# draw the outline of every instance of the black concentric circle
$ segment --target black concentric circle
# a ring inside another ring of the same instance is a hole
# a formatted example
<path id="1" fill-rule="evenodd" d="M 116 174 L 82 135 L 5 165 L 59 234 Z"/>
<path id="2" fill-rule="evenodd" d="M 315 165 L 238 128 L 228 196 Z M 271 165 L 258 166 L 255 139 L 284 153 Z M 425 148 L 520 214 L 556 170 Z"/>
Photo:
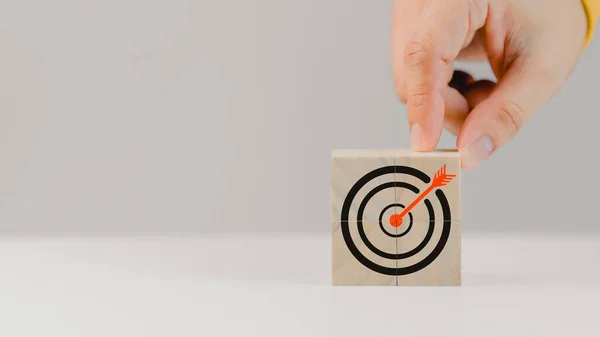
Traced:
<path id="1" fill-rule="evenodd" d="M 436 259 L 444 248 L 450 234 L 451 220 L 450 208 L 443 191 L 437 189 L 435 193 L 442 209 L 443 224 L 442 233 L 439 240 L 433 250 L 422 260 L 412 265 L 399 268 L 393 268 L 382 266 L 370 260 L 359 251 L 351 236 L 349 226 L 349 214 L 351 206 L 359 190 L 372 180 L 382 175 L 396 173 L 412 175 L 427 184 L 432 180 L 423 172 L 414 168 L 405 166 L 387 166 L 369 172 L 355 183 L 345 198 L 341 213 L 341 228 L 345 243 L 352 254 L 359 262 L 368 268 L 379 273 L 389 275 L 403 275 L 413 273 L 424 268 Z M 364 244 L 374 253 L 384 258 L 398 260 L 413 256 L 422 250 L 428 243 L 432 237 L 435 225 L 435 216 L 433 207 L 429 199 L 423 200 L 429 212 L 429 228 L 423 241 L 412 250 L 404 253 L 394 254 L 381 251 L 368 240 L 363 227 L 362 218 L 367 203 L 376 193 L 387 188 L 394 188 L 399 187 L 409 189 L 418 194 L 419 189 L 412 185 L 404 182 L 389 182 L 377 186 L 366 195 L 359 206 L 357 217 L 357 226 L 359 234 Z"/>
<path id="2" fill-rule="evenodd" d="M 382 221 L 383 217 L 383 216 L 387 210 L 393 207 L 396 207 L 405 208 L 405 206 L 401 204 L 395 203 L 396 204 L 391 204 L 385 207 L 381 212 L 379 216 L 379 224 L 380 228 L 386 235 L 391 237 L 396 238 L 404 236 L 409 232 L 412 227 L 413 223 L 413 216 L 411 212 L 408 213 L 409 219 L 409 224 L 404 227 L 408 227 L 402 233 L 396 234 L 389 233 L 385 228 Z"/>

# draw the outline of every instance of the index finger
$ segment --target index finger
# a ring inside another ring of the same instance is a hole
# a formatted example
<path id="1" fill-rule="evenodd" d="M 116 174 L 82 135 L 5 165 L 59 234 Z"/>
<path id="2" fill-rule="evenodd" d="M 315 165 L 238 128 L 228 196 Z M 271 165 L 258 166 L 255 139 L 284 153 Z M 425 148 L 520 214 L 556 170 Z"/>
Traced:
<path id="1" fill-rule="evenodd" d="M 416 26 L 405 45 L 403 58 L 404 64 L 404 80 L 408 111 L 408 117 L 411 128 L 411 145 L 415 151 L 429 151 L 435 149 L 442 132 L 445 108 L 444 91 L 448 84 L 447 70 L 459 53 L 474 28 L 469 26 L 469 6 L 465 0 L 434 0 L 426 2 L 419 18 L 419 22 Z"/>

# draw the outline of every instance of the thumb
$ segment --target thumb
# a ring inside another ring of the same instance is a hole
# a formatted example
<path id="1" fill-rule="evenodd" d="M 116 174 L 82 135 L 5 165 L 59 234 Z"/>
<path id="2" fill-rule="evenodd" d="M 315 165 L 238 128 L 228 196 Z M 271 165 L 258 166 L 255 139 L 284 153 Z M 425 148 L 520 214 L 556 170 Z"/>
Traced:
<path id="1" fill-rule="evenodd" d="M 501 147 L 517 133 L 532 114 L 536 110 L 546 101 L 552 97 L 559 87 L 556 74 L 539 63 L 525 57 L 520 57 L 513 62 L 490 95 L 475 107 L 466 119 L 457 139 L 457 147 L 461 155 L 462 167 L 466 169 L 473 169 L 486 159 L 494 152 Z"/>

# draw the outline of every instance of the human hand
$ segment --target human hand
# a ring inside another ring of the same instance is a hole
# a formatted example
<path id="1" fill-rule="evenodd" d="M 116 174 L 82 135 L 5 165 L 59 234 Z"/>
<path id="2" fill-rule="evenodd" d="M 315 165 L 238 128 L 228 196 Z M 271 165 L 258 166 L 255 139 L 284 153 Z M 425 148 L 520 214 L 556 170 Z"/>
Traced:
<path id="1" fill-rule="evenodd" d="M 485 160 L 518 132 L 528 118 L 560 89 L 582 52 L 587 28 L 585 12 L 580 0 L 396 0 L 393 7 L 392 56 L 396 91 L 399 99 L 407 103 L 412 148 L 417 151 L 430 151 L 436 147 L 443 128 L 458 136 L 456 145 L 461 154 L 463 168 L 472 169 Z M 489 61 L 499 83 L 486 80 L 475 81 L 471 76 L 463 72 L 454 72 L 453 64 L 454 60 L 469 61 Z"/>

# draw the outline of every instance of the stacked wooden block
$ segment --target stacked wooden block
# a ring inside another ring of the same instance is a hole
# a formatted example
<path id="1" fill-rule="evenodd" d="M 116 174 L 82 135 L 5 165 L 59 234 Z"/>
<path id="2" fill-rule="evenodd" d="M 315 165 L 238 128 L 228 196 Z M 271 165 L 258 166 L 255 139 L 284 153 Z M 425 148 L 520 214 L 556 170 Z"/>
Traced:
<path id="1" fill-rule="evenodd" d="M 332 187 L 331 192 L 332 212 L 331 216 L 332 234 L 332 281 L 334 285 L 428 285 L 455 286 L 461 284 L 461 215 L 460 192 L 460 157 L 456 151 L 415 152 L 408 150 L 334 150 L 331 159 Z"/>

